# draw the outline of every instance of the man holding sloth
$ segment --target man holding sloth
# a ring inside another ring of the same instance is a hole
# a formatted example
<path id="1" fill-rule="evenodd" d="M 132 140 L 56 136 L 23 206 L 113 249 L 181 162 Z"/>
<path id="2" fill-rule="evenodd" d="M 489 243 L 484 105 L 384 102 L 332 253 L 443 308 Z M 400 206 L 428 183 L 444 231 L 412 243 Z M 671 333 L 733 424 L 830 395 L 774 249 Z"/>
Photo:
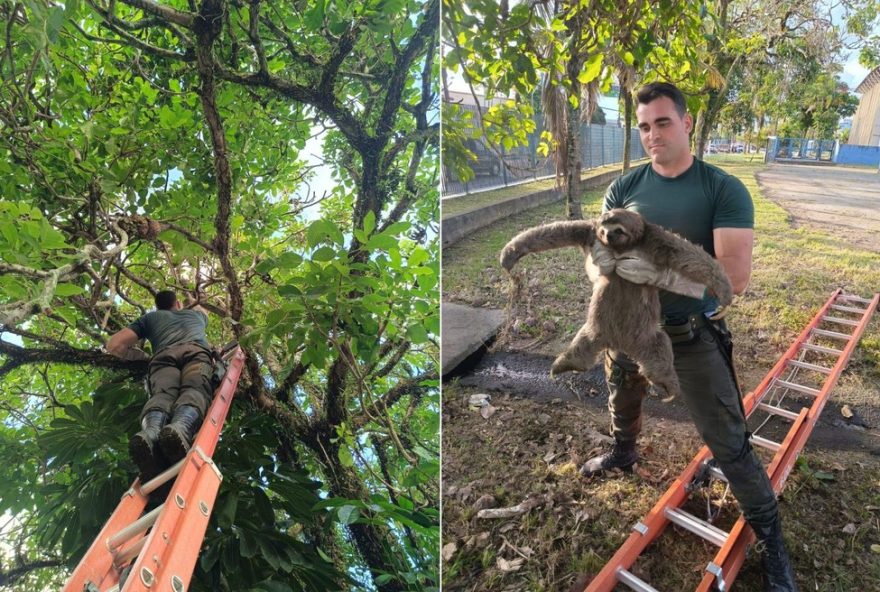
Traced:
<path id="1" fill-rule="evenodd" d="M 591 254 L 590 273 L 615 273 L 628 281 L 660 287 L 664 327 L 673 342 L 675 365 L 684 400 L 700 434 L 729 483 L 745 517 L 758 537 L 765 574 L 765 590 L 772 592 L 797 592 L 797 587 L 782 535 L 777 501 L 764 467 L 752 448 L 732 359 L 732 338 L 723 319 L 724 311 L 703 287 L 671 271 L 658 269 L 647 261 L 629 256 L 616 257 L 597 240 Z M 652 161 L 613 181 L 605 196 L 603 211 L 618 208 L 637 210 L 648 222 L 655 223 L 705 248 L 724 268 L 737 295 L 744 292 L 750 280 L 754 221 L 754 210 L 749 192 L 738 179 L 693 157 L 688 142 L 693 122 L 680 89 L 668 83 L 650 83 L 638 91 L 636 112 L 641 140 Z M 619 352 L 607 351 L 605 365 L 614 442 L 610 451 L 587 461 L 580 472 L 589 477 L 613 468 L 630 468 L 638 459 L 636 440 L 641 428 L 641 407 L 649 385 L 632 361 Z"/>

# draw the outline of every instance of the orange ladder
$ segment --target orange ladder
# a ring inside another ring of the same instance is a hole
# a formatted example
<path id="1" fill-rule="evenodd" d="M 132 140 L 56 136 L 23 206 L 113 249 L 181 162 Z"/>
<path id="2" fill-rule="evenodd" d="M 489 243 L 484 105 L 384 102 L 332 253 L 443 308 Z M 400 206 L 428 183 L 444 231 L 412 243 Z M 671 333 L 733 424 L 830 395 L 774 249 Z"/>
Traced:
<path id="1" fill-rule="evenodd" d="M 185 458 L 145 484 L 135 480 L 71 576 L 62 592 L 184 592 L 188 587 L 222 477 L 212 458 L 238 383 L 244 360 L 244 353 L 236 346 L 224 358 L 229 364 L 201 428 Z M 165 503 L 142 516 L 151 492 L 177 477 Z M 120 585 L 120 573 L 134 560 L 125 583 Z"/>
<path id="2" fill-rule="evenodd" d="M 880 294 L 875 294 L 871 300 L 843 293 L 838 288 L 754 391 L 746 395 L 743 402 L 747 418 L 758 410 L 792 423 L 782 443 L 757 435 L 764 422 L 751 436 L 752 444 L 776 452 L 767 469 L 774 492 L 779 494 L 843 370 L 880 301 Z M 697 590 L 703 592 L 711 590 L 727 592 L 744 562 L 748 547 L 756 538 L 741 515 L 729 533 L 681 509 L 693 491 L 705 484 L 707 479 L 725 480 L 722 472 L 710 463 L 712 459 L 709 449 L 704 445 L 693 459 L 644 518 L 634 526 L 632 533 L 606 565 L 587 587 L 584 592 L 611 592 L 619 582 L 638 592 L 658 592 L 655 588 L 629 571 L 642 552 L 673 523 L 716 545 L 720 549 L 707 567 Z M 812 403 L 796 411 L 781 407 L 785 399 L 792 392 L 812 397 Z M 816 340 L 843 345 L 820 345 Z M 804 382 L 821 383 L 807 386 Z"/>

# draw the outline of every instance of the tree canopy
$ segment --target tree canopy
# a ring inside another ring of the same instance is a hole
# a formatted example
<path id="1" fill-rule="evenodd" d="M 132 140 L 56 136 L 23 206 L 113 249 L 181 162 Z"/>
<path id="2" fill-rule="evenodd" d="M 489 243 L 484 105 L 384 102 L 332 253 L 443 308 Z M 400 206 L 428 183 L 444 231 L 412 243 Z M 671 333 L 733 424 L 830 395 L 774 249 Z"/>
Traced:
<path id="1" fill-rule="evenodd" d="M 95 0 L 48 3 L 34 0 L 0 5 L 4 29 L 0 67 L 0 452 L 5 460 L 0 471 L 0 586 L 31 589 L 59 585 L 90 543 L 135 474 L 126 451 L 144 401 L 145 362 L 119 360 L 101 351 L 102 342 L 150 308 L 156 291 L 169 288 L 196 300 L 210 312 L 209 338 L 218 345 L 236 338 L 246 353 L 246 370 L 215 458 L 224 477 L 191 590 L 427 590 L 436 588 L 439 546 L 438 379 L 438 162 L 437 43 L 439 0 L 381 0 L 269 3 L 228 0 Z"/>
<path id="2" fill-rule="evenodd" d="M 506 116 L 483 117 L 481 133 L 491 142 L 502 143 L 507 148 L 527 141 L 523 122 L 531 121 L 533 108 L 531 94 L 541 84 L 559 91 L 555 114 L 561 125 L 549 125 L 544 150 L 556 151 L 569 179 L 577 180 L 578 155 L 573 124 L 585 105 L 592 105 L 597 89 L 607 91 L 615 78 L 620 86 L 625 125 L 631 126 L 633 89 L 659 79 L 677 84 L 686 96 L 695 125 L 692 148 L 701 158 L 711 133 L 721 128 L 762 126 L 766 115 L 789 121 L 793 131 L 824 134 L 836 128 L 839 117 L 851 114 L 853 101 L 836 78 L 847 51 L 861 50 L 862 63 L 873 63 L 878 37 L 872 33 L 880 21 L 880 12 L 874 0 L 829 4 L 820 0 L 787 0 L 773 3 L 718 0 L 699 2 L 654 2 L 639 0 L 624 2 L 551 0 L 526 3 L 471 0 L 446 3 L 443 19 L 444 68 L 459 74 L 487 99 L 509 96 L 510 101 L 493 108 L 506 112 Z M 459 170 L 468 164 L 461 137 L 469 131 L 457 125 L 455 106 L 444 107 L 451 117 L 444 119 L 444 161 Z M 767 77 L 776 76 L 786 87 L 767 87 Z M 573 191 L 570 182 L 566 209 L 572 211 Z M 799 77 L 811 68 L 812 76 Z M 553 104 L 545 98 L 544 109 Z"/>

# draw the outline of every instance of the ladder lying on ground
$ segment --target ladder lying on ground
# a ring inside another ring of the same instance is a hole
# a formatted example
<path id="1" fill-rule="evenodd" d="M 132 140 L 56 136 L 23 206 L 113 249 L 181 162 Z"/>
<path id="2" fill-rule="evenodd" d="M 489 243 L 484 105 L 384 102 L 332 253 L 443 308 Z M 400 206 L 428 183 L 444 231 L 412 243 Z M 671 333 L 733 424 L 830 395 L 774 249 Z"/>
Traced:
<path id="1" fill-rule="evenodd" d="M 224 356 L 224 360 L 231 360 L 201 428 L 185 458 L 145 484 L 135 481 L 76 568 L 63 592 L 122 592 L 165 591 L 184 592 L 188 587 L 222 477 L 212 458 L 241 373 L 244 357 L 241 349 L 236 346 Z M 142 516 L 151 492 L 177 477 L 165 503 Z M 125 583 L 120 586 L 120 575 L 127 567 L 134 560 Z"/>
<path id="2" fill-rule="evenodd" d="M 757 410 L 791 422 L 791 426 L 782 443 L 752 433 L 752 445 L 772 450 L 775 454 L 767 469 L 774 492 L 779 495 L 830 394 L 880 301 L 880 293 L 870 300 L 845 294 L 837 290 L 808 325 L 755 390 L 743 399 L 747 417 Z M 729 590 L 744 561 L 747 548 L 756 539 L 741 514 L 729 533 L 681 509 L 691 493 L 711 479 L 726 481 L 722 472 L 710 462 L 712 458 L 708 447 L 704 446 L 645 517 L 634 526 L 632 533 L 609 562 L 591 582 L 584 592 L 609 592 L 619 583 L 639 592 L 659 592 L 629 570 L 649 544 L 658 538 L 669 524 L 673 523 L 717 546 L 719 550 L 707 567 L 697 590 L 701 592 Z M 812 403 L 796 411 L 783 408 L 782 403 L 789 393 L 798 393 L 812 397 Z M 811 380 L 821 384 L 813 386 L 802 384 Z M 837 342 L 835 347 L 818 343 Z"/>

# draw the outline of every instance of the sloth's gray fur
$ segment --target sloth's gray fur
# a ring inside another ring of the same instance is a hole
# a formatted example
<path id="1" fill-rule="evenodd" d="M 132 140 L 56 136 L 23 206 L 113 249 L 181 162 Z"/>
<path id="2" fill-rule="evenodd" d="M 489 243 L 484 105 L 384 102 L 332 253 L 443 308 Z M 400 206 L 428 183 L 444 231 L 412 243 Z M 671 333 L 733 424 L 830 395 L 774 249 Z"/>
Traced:
<path id="1" fill-rule="evenodd" d="M 624 353 L 638 364 L 640 373 L 670 398 L 679 395 L 680 388 L 673 364 L 673 352 L 670 338 L 660 327 L 659 289 L 651 285 L 631 283 L 613 273 L 599 276 L 593 287 L 587 313 L 587 319 L 567 349 L 556 358 L 551 369 L 551 375 L 574 370 L 586 371 L 596 363 L 598 355 L 606 349 Z M 687 278 L 707 286 L 724 307 L 732 302 L 732 288 L 724 270 L 706 251 L 657 225 L 645 222 L 638 213 L 615 208 L 596 219 L 558 222 L 527 229 L 509 241 L 500 254 L 500 264 L 509 272 L 519 259 L 529 253 L 575 245 L 582 249 L 590 267 L 590 250 L 596 239 L 616 253 L 630 252 L 662 269 L 672 269 Z"/>

